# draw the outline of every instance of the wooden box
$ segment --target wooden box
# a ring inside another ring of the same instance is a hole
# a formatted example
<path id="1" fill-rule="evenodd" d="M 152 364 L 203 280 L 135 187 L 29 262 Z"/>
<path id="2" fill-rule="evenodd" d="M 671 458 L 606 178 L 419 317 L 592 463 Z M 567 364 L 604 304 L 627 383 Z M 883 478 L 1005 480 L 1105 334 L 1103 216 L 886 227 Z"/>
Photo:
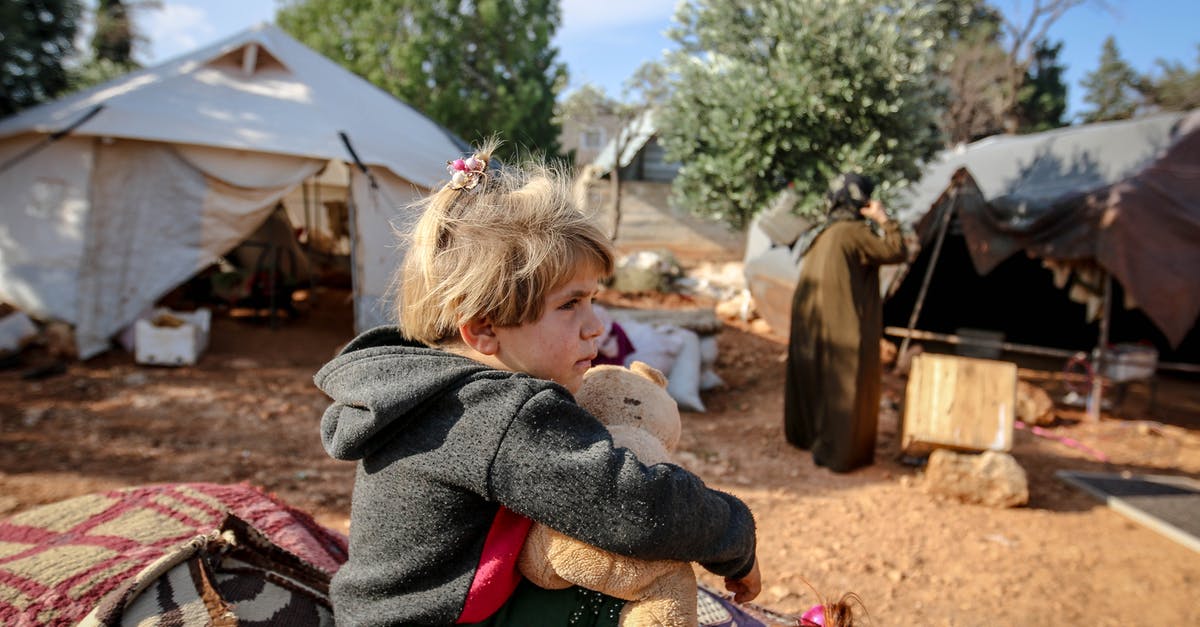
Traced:
<path id="1" fill-rule="evenodd" d="M 937 448 L 965 451 L 993 450 L 1006 452 L 1011 450 L 1016 403 L 1017 369 L 1015 363 L 948 355 L 922 353 L 914 358 L 906 391 L 901 442 L 901 449 L 908 455 L 925 455 Z"/>

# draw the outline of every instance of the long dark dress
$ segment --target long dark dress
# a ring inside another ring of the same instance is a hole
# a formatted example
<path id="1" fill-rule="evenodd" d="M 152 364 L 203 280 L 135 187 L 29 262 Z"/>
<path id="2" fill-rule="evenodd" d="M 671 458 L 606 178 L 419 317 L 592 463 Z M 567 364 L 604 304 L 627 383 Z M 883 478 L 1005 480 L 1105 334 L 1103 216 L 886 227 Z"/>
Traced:
<path id="1" fill-rule="evenodd" d="M 898 225 L 892 220 L 885 225 L 883 238 L 875 234 L 864 220 L 846 220 L 833 223 L 817 237 L 803 259 L 800 275 L 793 297 L 785 395 L 785 431 L 788 442 L 800 448 L 812 450 L 815 463 L 843 473 L 873 462 L 881 387 L 880 341 L 883 328 L 878 265 L 904 261 L 904 242 Z"/>

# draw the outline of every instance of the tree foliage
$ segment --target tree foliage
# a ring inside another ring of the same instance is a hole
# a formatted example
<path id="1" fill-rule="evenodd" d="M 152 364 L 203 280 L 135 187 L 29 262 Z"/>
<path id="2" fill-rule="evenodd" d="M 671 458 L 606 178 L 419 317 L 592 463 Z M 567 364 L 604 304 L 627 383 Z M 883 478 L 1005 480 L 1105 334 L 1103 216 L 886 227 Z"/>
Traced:
<path id="1" fill-rule="evenodd" d="M 1086 0 L 1037 0 L 1023 12 L 1021 4 L 1011 5 L 1012 14 L 1007 15 L 983 0 L 958 0 L 954 2 L 940 2 L 943 19 L 948 22 L 947 36 L 941 46 L 942 67 L 949 92 L 948 105 L 941 124 L 951 143 L 967 142 L 998 133 L 1033 132 L 1062 126 L 1062 116 L 1066 108 L 1067 85 L 1062 81 L 1064 69 L 1057 59 L 1063 44 L 1052 44 L 1045 38 L 1049 28 L 1067 11 Z"/>
<path id="2" fill-rule="evenodd" d="M 92 37 L 91 44 L 94 58 L 98 60 L 107 60 L 119 65 L 132 66 L 135 34 L 131 17 L 128 8 L 122 0 L 98 0 L 95 16 L 95 30 Z"/>
<path id="3" fill-rule="evenodd" d="M 620 115 L 624 106 L 621 102 L 609 95 L 603 88 L 591 83 L 586 83 L 558 101 L 555 107 L 555 116 L 560 125 L 563 121 L 570 120 L 578 121 L 582 124 L 592 124 L 606 117 Z"/>
<path id="4" fill-rule="evenodd" d="M 970 141 L 1002 132 L 1004 128 L 1004 109 L 1009 98 L 1008 91 L 1010 87 L 1008 82 L 1009 56 L 1000 43 L 1001 15 L 982 2 L 973 2 L 960 8 L 958 13 L 951 16 L 959 18 L 948 24 L 947 34 L 939 48 L 942 75 L 947 87 L 947 103 L 940 123 L 949 143 L 953 144 Z"/>
<path id="5" fill-rule="evenodd" d="M 54 97 L 68 88 L 69 77 L 63 63 L 74 51 L 74 40 L 81 12 L 80 0 L 4 0 L 0 5 L 0 63 L 0 116 L 5 116 Z"/>
<path id="6" fill-rule="evenodd" d="M 132 15 L 137 10 L 162 8 L 159 0 L 100 0 L 95 9 L 95 30 L 92 36 L 90 55 L 70 71 L 70 90 L 78 90 L 102 83 L 140 68 L 141 64 L 134 59 L 134 53 L 146 40 L 137 32 Z"/>
<path id="7" fill-rule="evenodd" d="M 1090 110 L 1084 112 L 1084 122 L 1094 122 L 1132 118 L 1138 108 L 1140 99 L 1139 89 L 1141 79 L 1137 72 L 1121 57 L 1113 37 L 1109 36 L 1104 42 L 1098 67 L 1083 78 L 1080 83 L 1086 91 L 1083 100 L 1093 106 Z"/>
<path id="8" fill-rule="evenodd" d="M 1043 41 L 1035 46 L 1033 63 L 1027 71 L 1019 95 L 1018 105 L 1019 127 L 1020 132 L 1039 132 L 1063 126 L 1063 118 L 1067 105 L 1067 86 L 1063 79 L 1065 69 L 1058 59 L 1064 44 L 1060 41 L 1056 45 Z"/>
<path id="9" fill-rule="evenodd" d="M 1005 131 L 1013 134 L 1022 128 L 1022 107 L 1037 89 L 1035 85 L 1032 91 L 1025 89 L 1031 70 L 1049 52 L 1047 34 L 1051 26 L 1067 12 L 1090 0 L 1034 0 L 1026 13 L 1020 10 L 1021 4 L 1014 5 L 1012 14 L 1002 16 L 1001 39 L 1007 50 L 1007 71 L 1005 77 L 1005 100 L 1002 107 Z M 1106 6 L 1105 0 L 1091 0 L 1102 6 Z M 1042 104 L 1049 107 L 1051 101 Z"/>
<path id="10" fill-rule="evenodd" d="M 1189 71 L 1182 63 L 1158 59 L 1157 64 L 1161 72 L 1161 76 L 1145 79 L 1143 90 L 1149 103 L 1165 110 L 1186 111 L 1200 106 L 1200 45 L 1197 45 L 1197 69 Z"/>
<path id="11" fill-rule="evenodd" d="M 557 0 L 288 0 L 279 10 L 275 22 L 300 41 L 411 105 L 471 142 L 496 133 L 505 141 L 501 158 L 523 149 L 553 155 L 558 153 L 558 127 L 553 118 L 555 97 L 566 71 L 550 43 L 562 17 Z"/>
<path id="12" fill-rule="evenodd" d="M 936 127 L 942 95 L 935 85 L 934 47 L 942 32 L 929 3 L 912 0 L 886 3 L 869 0 L 694 0 L 680 5 L 671 35 L 681 49 L 671 57 L 672 92 L 659 120 L 660 138 L 670 158 L 682 164 L 674 185 L 676 201 L 688 210 L 719 218 L 736 227 L 744 226 L 788 181 L 794 182 L 801 212 L 815 210 L 832 177 L 842 170 L 860 171 L 882 181 L 881 191 L 919 176 L 919 164 L 943 144 Z"/>

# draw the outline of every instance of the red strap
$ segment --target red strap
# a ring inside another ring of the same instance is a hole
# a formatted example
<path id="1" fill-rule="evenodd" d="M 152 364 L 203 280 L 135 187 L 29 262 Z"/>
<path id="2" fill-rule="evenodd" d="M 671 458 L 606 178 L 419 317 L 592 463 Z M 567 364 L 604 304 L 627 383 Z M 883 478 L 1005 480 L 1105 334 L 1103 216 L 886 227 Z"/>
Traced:
<path id="1" fill-rule="evenodd" d="M 497 611 L 511 596 L 521 579 L 517 569 L 517 561 L 532 521 L 501 506 L 497 512 L 487 536 L 479 562 L 462 611 L 456 622 L 461 624 L 481 622 Z"/>

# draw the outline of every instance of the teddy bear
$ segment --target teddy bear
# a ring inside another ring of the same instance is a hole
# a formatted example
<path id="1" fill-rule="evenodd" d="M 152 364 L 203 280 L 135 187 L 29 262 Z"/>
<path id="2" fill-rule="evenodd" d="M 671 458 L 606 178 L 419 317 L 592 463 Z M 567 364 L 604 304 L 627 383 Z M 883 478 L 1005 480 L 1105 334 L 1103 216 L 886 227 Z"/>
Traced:
<path id="1" fill-rule="evenodd" d="M 562 534 L 544 525 L 533 523 L 518 561 L 520 572 L 534 584 L 546 589 L 561 589 L 575 585 L 629 601 L 621 612 L 620 623 L 623 627 L 659 625 L 684 627 L 697 625 L 697 582 L 691 563 L 671 560 L 643 560 L 608 552 Z M 626 368 L 613 365 L 596 366 L 588 371 L 576 396 L 578 403 L 599 419 L 610 431 L 615 446 L 629 449 L 645 465 L 668 461 L 680 438 L 681 427 L 678 406 L 666 390 L 667 379 L 661 372 L 642 362 L 634 361 Z"/>

